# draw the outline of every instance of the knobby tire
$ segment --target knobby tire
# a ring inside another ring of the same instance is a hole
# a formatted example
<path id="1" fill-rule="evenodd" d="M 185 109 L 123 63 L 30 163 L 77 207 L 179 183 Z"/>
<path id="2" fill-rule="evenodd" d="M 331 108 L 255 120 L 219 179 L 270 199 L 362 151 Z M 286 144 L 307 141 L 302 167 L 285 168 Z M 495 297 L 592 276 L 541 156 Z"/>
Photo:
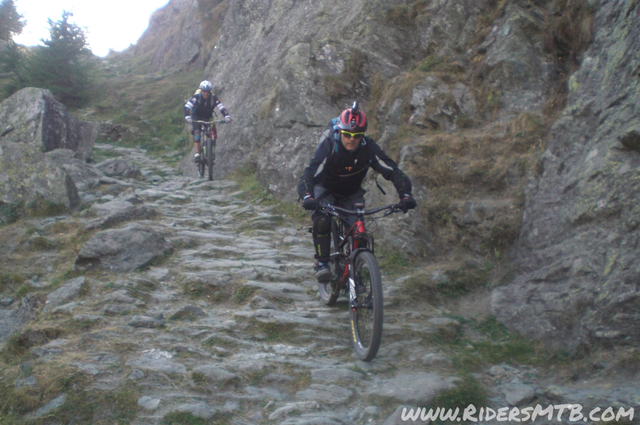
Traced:
<path id="1" fill-rule="evenodd" d="M 321 301 L 327 306 L 331 306 L 335 304 L 338 298 L 340 292 L 337 285 L 342 277 L 344 269 L 344 263 L 340 261 L 340 256 L 333 256 L 330 267 L 332 272 L 333 277 L 330 282 L 323 283 L 319 282 L 318 284 Z M 336 253 L 340 242 L 340 232 L 339 225 L 336 219 L 332 219 L 331 229 L 332 241 L 331 252 Z"/>
<path id="2" fill-rule="evenodd" d="M 375 256 L 370 251 L 364 251 L 356 256 L 354 272 L 356 288 L 361 284 L 365 287 L 357 296 L 358 307 L 350 309 L 353 348 L 357 356 L 363 361 L 371 361 L 377 354 L 381 341 L 383 322 L 383 307 L 381 275 Z"/>

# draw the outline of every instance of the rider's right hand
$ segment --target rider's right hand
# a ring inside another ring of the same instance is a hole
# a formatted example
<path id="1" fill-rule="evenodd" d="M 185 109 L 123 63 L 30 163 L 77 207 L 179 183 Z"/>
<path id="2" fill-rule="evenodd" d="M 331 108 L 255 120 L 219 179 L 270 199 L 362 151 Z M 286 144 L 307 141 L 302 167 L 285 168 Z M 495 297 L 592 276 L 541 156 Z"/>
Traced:
<path id="1" fill-rule="evenodd" d="M 414 198 L 409 194 L 405 194 L 403 198 L 402 198 L 400 202 L 402 211 L 406 214 L 409 210 L 414 208 L 418 205 L 417 204 Z"/>
<path id="2" fill-rule="evenodd" d="M 191 116 L 187 115 L 186 117 L 185 115 L 185 121 L 190 124 L 191 124 L 192 119 Z"/>
<path id="3" fill-rule="evenodd" d="M 303 207 L 307 210 L 316 210 L 318 206 L 318 205 L 317 201 L 310 195 L 308 195 L 304 197 L 303 202 Z"/>

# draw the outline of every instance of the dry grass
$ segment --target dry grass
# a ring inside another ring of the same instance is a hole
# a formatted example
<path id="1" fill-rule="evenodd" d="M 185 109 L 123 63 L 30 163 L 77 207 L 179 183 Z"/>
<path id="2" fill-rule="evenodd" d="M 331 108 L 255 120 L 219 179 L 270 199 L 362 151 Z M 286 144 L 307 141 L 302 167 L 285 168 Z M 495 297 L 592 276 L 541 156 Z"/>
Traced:
<path id="1" fill-rule="evenodd" d="M 549 17 L 548 24 L 543 38 L 544 46 L 546 51 L 553 54 L 559 60 L 572 60 L 577 67 L 577 61 L 580 55 L 589 45 L 593 41 L 594 11 L 587 2 L 580 0 L 557 0 L 558 12 L 555 16 Z"/>
<path id="2" fill-rule="evenodd" d="M 506 254 L 517 238 L 523 205 L 523 189 L 527 174 L 536 174 L 538 159 L 544 147 L 544 137 L 551 122 L 543 116 L 524 113 L 507 122 L 456 133 L 432 132 L 407 128 L 399 139 L 411 144 L 414 153 L 405 159 L 403 170 L 429 191 L 424 219 L 433 233 L 432 241 L 439 255 L 431 259 L 436 262 L 444 257 L 468 250 L 497 264 L 506 261 Z M 474 208 L 480 208 L 480 224 L 464 224 L 465 205 L 470 202 Z M 388 149 L 395 153 L 401 150 L 402 146 L 395 146 Z M 485 217 L 485 210 L 491 215 Z"/>
<path id="3" fill-rule="evenodd" d="M 418 16 L 423 13 L 424 9 L 432 2 L 429 0 L 418 0 L 420 1 L 415 1 L 407 5 L 397 6 L 391 6 L 387 12 L 387 21 L 393 25 L 402 28 L 410 27 L 415 25 L 415 21 Z"/>
<path id="4" fill-rule="evenodd" d="M 447 187 L 450 198 L 460 198 L 483 189 L 489 192 L 508 189 L 507 175 L 515 170 L 523 177 L 526 172 L 533 164 L 533 160 L 543 147 L 543 136 L 548 125 L 543 118 L 530 114 L 521 114 L 514 119 L 506 123 L 479 130 L 456 134 L 440 133 L 418 138 L 415 147 L 419 154 L 412 157 L 411 174 L 416 177 L 427 187 L 438 189 Z"/>

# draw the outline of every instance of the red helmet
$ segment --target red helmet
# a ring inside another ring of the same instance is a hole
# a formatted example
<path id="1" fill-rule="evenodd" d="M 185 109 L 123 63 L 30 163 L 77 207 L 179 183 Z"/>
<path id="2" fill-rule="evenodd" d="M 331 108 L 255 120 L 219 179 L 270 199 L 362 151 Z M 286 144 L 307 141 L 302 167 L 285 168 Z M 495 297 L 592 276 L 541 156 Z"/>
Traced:
<path id="1" fill-rule="evenodd" d="M 365 113 L 359 110 L 357 102 L 354 102 L 353 107 L 345 110 L 341 113 L 339 123 L 338 121 L 337 127 L 342 130 L 353 132 L 365 132 L 367 128 L 367 118 Z"/>

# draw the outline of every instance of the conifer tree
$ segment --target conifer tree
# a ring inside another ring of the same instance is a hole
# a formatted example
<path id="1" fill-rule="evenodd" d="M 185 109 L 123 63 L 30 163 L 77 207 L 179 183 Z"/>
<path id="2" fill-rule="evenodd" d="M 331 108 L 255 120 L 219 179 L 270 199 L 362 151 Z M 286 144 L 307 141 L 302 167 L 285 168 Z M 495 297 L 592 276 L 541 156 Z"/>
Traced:
<path id="1" fill-rule="evenodd" d="M 93 57 L 88 45 L 84 31 L 79 27 L 69 21 L 72 13 L 64 11 L 60 21 L 54 22 L 50 19 L 48 20 L 50 27 L 50 38 L 42 41 L 44 46 L 35 49 L 29 56 L 25 63 L 27 83 L 31 86 L 46 88 L 52 91 L 56 98 L 69 106 L 79 106 L 87 100 L 92 82 L 94 66 Z"/>
<path id="2" fill-rule="evenodd" d="M 0 3 L 0 40 L 9 41 L 13 40 L 13 35 L 17 35 L 21 33 L 26 23 L 22 19 L 22 15 L 18 13 L 13 0 L 3 0 Z"/>
<path id="3" fill-rule="evenodd" d="M 17 91 L 27 86 L 24 60 L 25 62 L 25 54 L 22 48 L 13 41 L 11 40 L 7 42 L 5 47 L 0 53 L 0 72 L 2 73 L 5 82 L 1 90 L 2 100 L 10 96 Z"/>

